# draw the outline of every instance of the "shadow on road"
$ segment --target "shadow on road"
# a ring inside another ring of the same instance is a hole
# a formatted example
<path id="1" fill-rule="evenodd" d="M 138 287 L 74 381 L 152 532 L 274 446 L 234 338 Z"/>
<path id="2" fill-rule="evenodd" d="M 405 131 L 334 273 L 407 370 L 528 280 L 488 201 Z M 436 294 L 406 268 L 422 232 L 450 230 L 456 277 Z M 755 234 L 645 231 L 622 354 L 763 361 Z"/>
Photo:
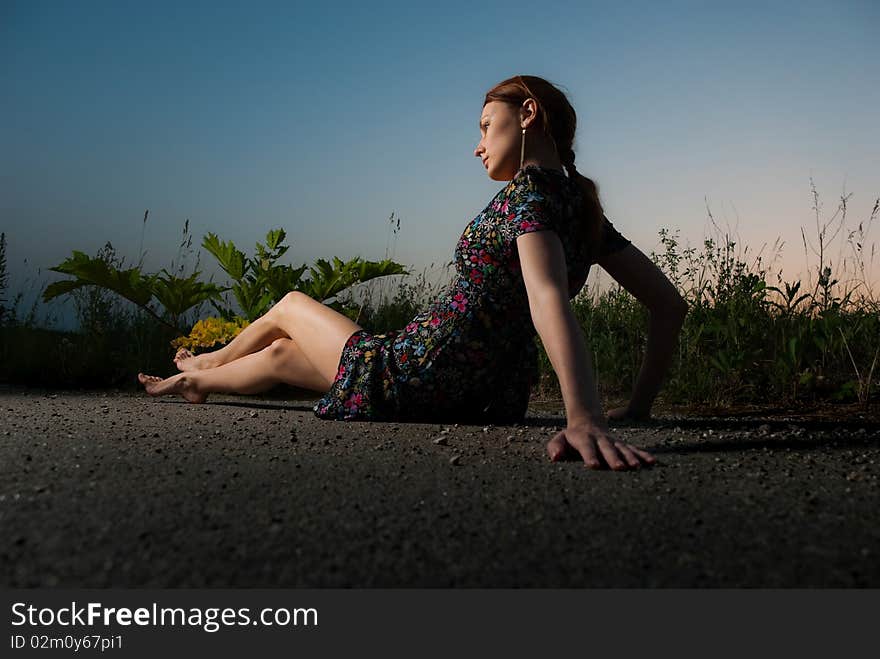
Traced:
<path id="1" fill-rule="evenodd" d="M 685 453 L 715 453 L 753 451 L 761 449 L 767 449 L 775 451 L 783 450 L 802 451 L 837 451 L 863 447 L 877 448 L 879 442 L 876 437 L 863 436 L 843 439 L 835 439 L 826 437 L 808 438 L 766 438 L 745 440 L 741 439 L 717 439 L 710 442 L 692 442 L 688 441 L 680 442 L 673 446 L 656 446 L 651 448 L 651 453 L 657 454 L 662 453 L 676 454 Z"/>

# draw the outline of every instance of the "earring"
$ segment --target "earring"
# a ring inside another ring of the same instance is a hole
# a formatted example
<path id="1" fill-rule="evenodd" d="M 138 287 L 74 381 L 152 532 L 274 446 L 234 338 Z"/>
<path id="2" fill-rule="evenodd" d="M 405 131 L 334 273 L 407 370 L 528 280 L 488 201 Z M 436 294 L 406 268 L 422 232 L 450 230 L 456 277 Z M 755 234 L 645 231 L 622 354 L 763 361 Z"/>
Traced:
<path id="1" fill-rule="evenodd" d="M 521 151 L 521 159 L 520 168 L 521 170 L 523 166 L 524 156 L 524 142 L 525 138 L 526 130 L 524 127 L 522 130 Z"/>

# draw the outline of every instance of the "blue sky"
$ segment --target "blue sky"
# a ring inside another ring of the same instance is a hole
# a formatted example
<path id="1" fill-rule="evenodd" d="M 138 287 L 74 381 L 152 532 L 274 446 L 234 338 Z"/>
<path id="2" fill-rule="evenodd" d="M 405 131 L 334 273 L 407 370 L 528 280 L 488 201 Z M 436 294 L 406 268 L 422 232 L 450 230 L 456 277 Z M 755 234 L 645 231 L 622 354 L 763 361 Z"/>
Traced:
<path id="1" fill-rule="evenodd" d="M 777 237 L 785 241 L 780 264 L 790 280 L 806 265 L 800 227 L 816 242 L 809 176 L 815 179 L 828 219 L 843 189 L 854 194 L 848 205 L 849 229 L 866 219 L 880 190 L 880 139 L 877 124 L 880 50 L 876 37 L 880 6 L 875 1 L 712 3 L 469 2 L 297 3 L 0 2 L 0 68 L 5 100 L 0 106 L 0 228 L 6 235 L 12 294 L 26 277 L 52 282 L 58 276 L 44 271 L 77 249 L 93 254 L 109 239 L 129 264 L 138 258 L 144 209 L 151 209 L 144 239 L 148 271 L 169 266 L 187 217 L 198 242 L 210 230 L 248 250 L 272 227 L 284 227 L 292 244 L 289 261 L 297 265 L 324 256 L 383 258 L 390 213 L 402 218 L 393 257 L 416 268 L 448 261 L 461 230 L 504 184 L 490 180 L 474 154 L 483 95 L 493 84 L 513 74 L 539 75 L 563 86 L 578 114 L 577 169 L 597 181 L 607 215 L 644 253 L 660 249 L 658 229 L 679 229 L 682 242 L 698 246 L 712 233 L 706 209 L 755 253 L 765 242 L 767 255 Z M 214 272 L 210 255 L 202 254 L 207 273 Z"/>

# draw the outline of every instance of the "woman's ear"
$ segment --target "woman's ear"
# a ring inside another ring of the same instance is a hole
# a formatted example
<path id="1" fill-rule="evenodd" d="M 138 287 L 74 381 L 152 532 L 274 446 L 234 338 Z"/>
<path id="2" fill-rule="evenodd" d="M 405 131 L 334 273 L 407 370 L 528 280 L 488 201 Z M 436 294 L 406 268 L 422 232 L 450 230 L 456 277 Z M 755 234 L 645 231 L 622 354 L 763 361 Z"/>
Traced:
<path id="1" fill-rule="evenodd" d="M 537 114 L 537 107 L 536 102 L 533 98 L 529 97 L 523 103 L 520 109 L 520 123 L 522 128 L 526 128 L 534 121 Z"/>

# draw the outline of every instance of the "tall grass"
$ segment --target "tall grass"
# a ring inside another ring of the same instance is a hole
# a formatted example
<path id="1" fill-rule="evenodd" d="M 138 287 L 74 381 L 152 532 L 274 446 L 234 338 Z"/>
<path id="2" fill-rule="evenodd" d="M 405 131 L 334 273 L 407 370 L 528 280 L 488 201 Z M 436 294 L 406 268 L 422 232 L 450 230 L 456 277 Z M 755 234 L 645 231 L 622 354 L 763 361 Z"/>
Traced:
<path id="1" fill-rule="evenodd" d="M 688 302 L 689 309 L 661 397 L 667 402 L 721 406 L 748 403 L 790 405 L 821 400 L 862 403 L 866 408 L 877 396 L 880 369 L 880 309 L 869 280 L 873 270 L 874 244 L 867 259 L 868 234 L 880 208 L 880 198 L 875 201 L 870 216 L 853 230 L 845 231 L 848 196 L 842 196 L 834 216 L 822 223 L 819 197 L 811 180 L 817 226 L 817 242 L 808 241 L 802 228 L 805 249 L 808 244 L 819 263 L 808 262 L 809 281 L 805 287 L 802 281 L 786 282 L 780 269 L 772 282 L 761 256 L 749 259 L 747 247 L 740 250 L 730 234 L 721 231 L 710 211 L 708 216 L 716 235 L 705 240 L 701 250 L 680 247 L 678 237 L 664 228 L 659 231 L 663 251 L 650 256 Z M 573 301 L 574 310 L 585 331 L 603 394 L 626 398 L 633 389 L 647 342 L 648 313 L 631 295 L 618 286 L 599 295 L 585 290 Z M 541 350 L 542 379 L 537 394 L 558 398 L 558 385 L 545 353 Z M 828 255 L 837 237 L 840 241 L 837 274 Z"/>

